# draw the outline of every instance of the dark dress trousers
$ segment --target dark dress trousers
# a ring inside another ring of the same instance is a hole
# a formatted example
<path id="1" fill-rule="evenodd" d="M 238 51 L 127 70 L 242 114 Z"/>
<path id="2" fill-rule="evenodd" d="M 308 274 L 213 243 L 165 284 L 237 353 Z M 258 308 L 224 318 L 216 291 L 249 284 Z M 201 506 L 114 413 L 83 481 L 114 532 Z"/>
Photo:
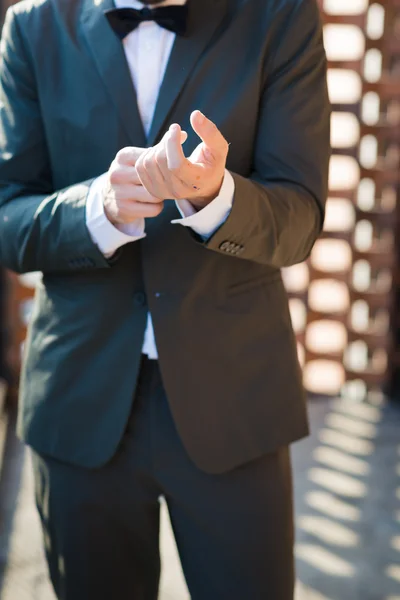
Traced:
<path id="1" fill-rule="evenodd" d="M 118 547 L 137 557 L 140 552 L 115 536 L 120 516 L 141 499 L 153 507 L 134 532 L 137 544 L 146 529 L 144 552 L 157 519 L 154 499 L 163 492 L 170 507 L 193 599 L 289 600 L 292 596 L 292 575 L 284 585 L 276 570 L 290 571 L 291 526 L 288 445 L 307 434 L 307 417 L 296 346 L 280 269 L 306 260 L 322 228 L 327 187 L 330 115 L 321 24 L 316 0 L 190 0 L 188 33 L 175 41 L 160 92 L 149 136 L 145 137 L 123 48 L 102 14 L 112 0 L 25 0 L 9 9 L 3 30 L 0 71 L 0 263 L 17 272 L 41 271 L 24 358 L 20 396 L 19 434 L 34 450 L 39 507 L 46 530 L 56 529 L 50 536 L 58 561 L 53 577 L 60 598 L 78 600 L 112 598 L 94 588 L 88 574 L 95 572 L 107 590 L 106 564 L 115 564 Z M 190 134 L 184 148 L 187 155 L 200 143 L 189 124 L 190 112 L 198 108 L 216 123 L 230 144 L 227 166 L 236 182 L 233 208 L 226 221 L 206 243 L 188 229 L 170 222 L 179 215 L 173 201 L 167 201 L 161 216 L 146 221 L 146 239 L 126 245 L 108 261 L 92 241 L 85 223 L 85 202 L 92 180 L 107 170 L 117 151 L 126 146 L 148 147 L 159 141 L 170 124 L 177 121 Z M 143 373 L 141 352 L 148 310 L 153 318 L 160 372 L 145 376 L 154 383 L 141 392 Z M 151 466 L 128 462 L 152 460 L 144 428 L 160 433 L 163 426 L 165 437 Z M 106 539 L 110 555 L 80 570 L 70 557 L 82 548 L 87 561 L 94 561 Z M 134 600 L 153 599 L 155 591 L 140 584 L 139 563 L 131 558 L 136 584 Z M 110 498 L 111 521 L 100 528 L 105 518 L 93 498 Z M 236 586 L 222 590 L 216 573 L 235 573 Z M 233 523 L 240 524 L 242 553 L 233 557 Z M 270 579 L 261 583 L 263 568 L 254 556 L 270 557 Z M 150 580 L 156 581 L 157 559 L 153 545 L 143 571 L 153 564 Z M 199 570 L 210 577 L 200 582 L 192 572 L 195 552 Z M 254 554 L 245 554 L 258 529 L 260 538 L 253 543 Z M 203 510 L 212 520 L 204 523 L 198 515 Z M 118 490 L 118 502 L 105 491 Z M 68 583 L 56 584 L 62 572 Z M 87 540 L 93 538 L 92 557 Z"/>
<path id="2" fill-rule="evenodd" d="M 85 469 L 33 453 L 37 503 L 44 531 L 45 547 L 52 581 L 59 600 L 157 600 L 160 571 L 159 528 L 160 513 L 159 496 L 165 497 L 184 573 L 192 600 L 293 600 L 294 584 L 292 486 L 288 447 L 284 447 L 228 472 L 212 475 L 198 469 L 187 455 L 172 419 L 157 363 L 146 360 L 141 368 L 133 408 L 122 439 L 111 460 L 100 469 Z"/>

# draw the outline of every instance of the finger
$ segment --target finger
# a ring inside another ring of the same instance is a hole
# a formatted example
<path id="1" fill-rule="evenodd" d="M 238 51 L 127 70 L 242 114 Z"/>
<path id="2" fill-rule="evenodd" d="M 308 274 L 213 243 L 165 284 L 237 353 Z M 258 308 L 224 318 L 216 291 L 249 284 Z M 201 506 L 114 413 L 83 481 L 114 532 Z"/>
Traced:
<path id="1" fill-rule="evenodd" d="M 156 159 L 158 166 L 171 193 L 170 199 L 179 199 L 186 198 L 189 192 L 193 192 L 193 189 L 187 185 L 173 172 L 168 168 L 168 162 L 166 154 L 166 150 L 164 146 L 164 148 L 156 153 Z"/>
<path id="2" fill-rule="evenodd" d="M 121 223 L 127 223 L 132 222 L 139 218 L 149 218 L 158 216 L 162 211 L 164 206 L 164 202 L 152 203 L 147 203 L 133 202 L 127 205 L 123 205 L 120 209 L 118 217 Z"/>
<path id="3" fill-rule="evenodd" d="M 182 148 L 182 134 L 187 132 L 182 132 L 180 126 L 174 123 L 170 128 L 165 140 L 165 144 L 167 159 L 168 168 L 172 171 L 175 171 L 181 168 L 187 161 Z"/>
<path id="4" fill-rule="evenodd" d="M 162 198 L 172 198 L 171 192 L 157 161 L 157 155 L 159 156 L 165 153 L 164 145 L 160 144 L 153 149 L 152 152 L 147 155 L 144 160 L 144 165 L 152 185 L 151 193 L 156 196 Z"/>
<path id="5" fill-rule="evenodd" d="M 151 149 L 146 151 L 138 160 L 136 164 L 136 171 L 141 185 L 145 187 L 151 194 L 151 182 L 144 163 L 146 157 L 151 153 Z"/>
<path id="6" fill-rule="evenodd" d="M 173 124 L 164 135 L 160 143 L 160 145 L 164 143 L 166 141 L 170 134 L 171 130 L 176 128 L 178 132 L 178 128 L 179 128 L 180 134 L 180 144 L 183 145 L 187 140 L 188 136 L 187 132 L 182 130 L 180 126 L 177 124 Z"/>
<path id="7" fill-rule="evenodd" d="M 194 164 L 186 158 L 184 163 L 180 168 L 173 171 L 169 169 L 168 162 L 165 153 L 161 153 L 156 153 L 156 159 L 159 167 L 169 187 L 173 191 L 175 199 L 181 199 L 193 195 L 193 190 L 199 190 L 201 185 L 201 180 L 204 179 L 204 167 Z"/>
<path id="8" fill-rule="evenodd" d="M 153 148 L 157 148 L 165 144 L 166 141 L 170 134 L 170 131 L 172 127 L 179 127 L 180 131 L 180 143 L 183 144 L 185 143 L 188 137 L 188 135 L 186 131 L 181 130 L 180 126 L 176 124 L 170 126 L 170 127 L 166 132 L 158 144 Z"/>
<path id="9" fill-rule="evenodd" d="M 167 184 L 164 179 L 163 175 L 160 170 L 156 160 L 156 148 L 152 148 L 140 161 L 137 165 L 136 169 L 142 185 L 146 188 L 149 193 L 156 197 L 164 199 L 167 198 L 171 198 L 171 194 Z"/>
<path id="10" fill-rule="evenodd" d="M 124 147 L 116 155 L 115 159 L 118 164 L 123 164 L 128 165 L 135 166 L 137 161 L 142 155 L 149 150 L 145 148 L 135 147 Z M 181 145 L 187 140 L 188 134 L 182 130 L 181 135 Z M 169 132 L 166 132 L 162 141 L 165 139 Z"/>
<path id="11" fill-rule="evenodd" d="M 115 186 L 114 193 L 120 202 L 141 203 L 158 203 L 164 200 L 163 198 L 159 198 L 149 193 L 147 189 L 140 184 L 139 186 L 134 185 L 128 186 Z"/>
<path id="12" fill-rule="evenodd" d="M 195 132 L 203 142 L 211 153 L 212 157 L 217 158 L 226 157 L 229 147 L 228 143 L 215 124 L 198 110 L 197 110 L 192 113 L 190 118 L 192 127 Z"/>
<path id="13" fill-rule="evenodd" d="M 117 163 L 122 164 L 134 166 L 141 155 L 148 150 L 144 148 L 134 147 L 124 147 L 117 153 L 116 158 Z"/>
<path id="14" fill-rule="evenodd" d="M 140 180 L 137 173 L 136 168 L 130 165 L 119 165 L 115 164 L 110 168 L 109 177 L 110 182 L 112 186 L 127 184 L 140 185 Z"/>

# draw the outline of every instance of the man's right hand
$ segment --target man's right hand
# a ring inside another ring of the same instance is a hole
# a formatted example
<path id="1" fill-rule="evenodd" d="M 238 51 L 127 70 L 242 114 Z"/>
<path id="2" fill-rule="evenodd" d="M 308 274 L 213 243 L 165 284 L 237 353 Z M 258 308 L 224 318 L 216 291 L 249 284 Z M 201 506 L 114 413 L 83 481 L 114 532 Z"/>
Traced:
<path id="1" fill-rule="evenodd" d="M 135 167 L 136 162 L 142 153 L 148 149 L 130 147 L 126 147 L 118 152 L 108 171 L 106 181 L 103 192 L 103 201 L 105 214 L 110 222 L 116 226 L 131 223 L 140 218 L 149 218 L 158 216 L 163 211 L 163 200 L 155 197 L 148 193 L 141 183 L 137 175 Z"/>
<path id="2" fill-rule="evenodd" d="M 137 174 L 135 166 L 140 156 L 149 149 L 133 147 L 125 147 L 118 152 L 108 171 L 103 193 L 103 202 L 105 214 L 110 222 L 118 228 L 118 225 L 131 223 L 140 218 L 147 218 L 156 217 L 162 212 L 165 198 L 161 199 L 151 195 L 142 184 Z M 181 131 L 181 145 L 187 140 L 187 132 Z M 168 131 L 159 144 L 163 144 L 168 135 Z"/>

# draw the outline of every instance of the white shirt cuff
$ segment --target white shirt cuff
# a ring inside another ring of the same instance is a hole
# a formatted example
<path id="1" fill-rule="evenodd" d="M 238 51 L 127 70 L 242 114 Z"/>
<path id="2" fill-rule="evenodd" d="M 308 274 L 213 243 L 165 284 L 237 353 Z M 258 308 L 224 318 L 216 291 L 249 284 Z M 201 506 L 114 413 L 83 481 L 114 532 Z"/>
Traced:
<path id="1" fill-rule="evenodd" d="M 173 220 L 172 223 L 179 224 L 193 229 L 194 231 L 205 239 L 211 237 L 216 230 L 225 222 L 229 215 L 232 208 L 235 190 L 235 185 L 233 177 L 229 171 L 225 170 L 224 180 L 219 195 L 202 210 L 197 211 L 188 200 L 177 200 L 176 205 L 183 218 Z"/>
<path id="2" fill-rule="evenodd" d="M 102 192 L 105 180 L 107 174 L 105 173 L 93 181 L 88 193 L 86 205 L 86 224 L 92 239 L 106 257 L 112 256 L 118 248 L 130 242 L 136 241 L 145 237 L 145 222 L 142 217 L 129 224 L 122 224 L 116 227 L 109 221 L 104 211 Z"/>

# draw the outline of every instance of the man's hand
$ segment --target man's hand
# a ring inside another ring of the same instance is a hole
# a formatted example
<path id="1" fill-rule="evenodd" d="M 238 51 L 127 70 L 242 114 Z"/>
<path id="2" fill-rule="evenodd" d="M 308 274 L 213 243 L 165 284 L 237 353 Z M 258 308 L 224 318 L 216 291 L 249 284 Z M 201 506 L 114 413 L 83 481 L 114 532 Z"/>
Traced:
<path id="1" fill-rule="evenodd" d="M 229 145 L 216 126 L 199 111 L 194 111 L 191 116 L 191 124 L 193 129 L 202 141 L 189 158 L 185 157 L 182 147 L 182 142 L 186 139 L 186 135 L 177 124 L 172 125 L 167 133 L 159 144 L 140 155 L 136 162 L 136 170 L 140 181 L 151 197 L 180 200 L 187 199 L 198 210 L 203 208 L 218 196 L 223 182 Z"/>
<path id="2" fill-rule="evenodd" d="M 149 193 L 142 185 L 137 175 L 135 166 L 138 159 L 147 150 L 142 148 L 126 147 L 119 151 L 116 156 L 109 169 L 105 186 L 103 193 L 103 201 L 105 213 L 110 222 L 116 225 L 129 223 L 134 221 L 139 218 L 155 217 L 160 214 L 163 208 L 163 200 Z"/>
<path id="3" fill-rule="evenodd" d="M 148 150 L 146 148 L 126 147 L 118 152 L 108 171 L 105 187 L 103 191 L 103 201 L 105 213 L 110 222 L 117 226 L 119 224 L 126 224 L 134 221 L 139 218 L 146 218 L 155 217 L 161 213 L 163 209 L 163 203 L 164 197 L 155 195 L 148 192 L 143 186 L 137 174 L 135 166 L 140 156 Z M 186 141 L 186 136 L 182 135 L 182 140 Z"/>

